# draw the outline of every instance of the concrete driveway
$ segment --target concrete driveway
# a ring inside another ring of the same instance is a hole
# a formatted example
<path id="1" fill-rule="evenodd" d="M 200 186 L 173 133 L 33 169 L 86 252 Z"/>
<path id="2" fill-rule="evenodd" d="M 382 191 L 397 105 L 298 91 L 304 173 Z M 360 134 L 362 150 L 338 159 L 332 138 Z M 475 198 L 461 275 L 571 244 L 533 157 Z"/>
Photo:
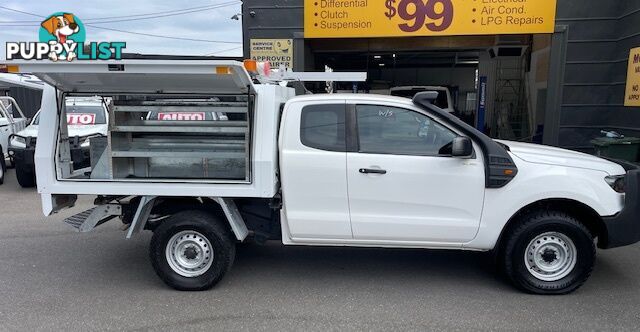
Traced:
<path id="1" fill-rule="evenodd" d="M 9 170 L 6 182 L 0 189 L 0 330 L 319 330 L 637 330 L 640 325 L 640 246 L 598 252 L 596 269 L 588 283 L 572 295 L 547 297 L 522 294 L 495 275 L 490 256 L 482 253 L 414 250 L 284 247 L 276 243 L 265 246 L 247 245 L 239 248 L 234 268 L 213 290 L 204 292 L 179 292 L 168 288 L 156 277 L 148 259 L 149 232 L 127 241 L 116 219 L 90 233 L 80 234 L 59 220 L 90 206 L 91 198 L 82 198 L 76 208 L 44 220 L 37 191 L 18 188 L 13 170 Z"/>

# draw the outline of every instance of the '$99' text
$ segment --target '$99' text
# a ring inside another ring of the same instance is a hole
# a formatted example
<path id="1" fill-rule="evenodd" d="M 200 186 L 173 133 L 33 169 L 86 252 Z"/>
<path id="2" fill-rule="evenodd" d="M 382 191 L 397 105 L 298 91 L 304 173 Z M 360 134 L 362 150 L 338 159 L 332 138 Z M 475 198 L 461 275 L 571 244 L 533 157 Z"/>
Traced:
<path id="1" fill-rule="evenodd" d="M 452 0 L 386 0 L 385 6 L 387 10 L 384 15 L 390 19 L 396 16 L 407 22 L 397 25 L 404 32 L 415 32 L 425 27 L 430 31 L 437 32 L 443 31 L 450 27 L 453 21 L 454 10 Z"/>

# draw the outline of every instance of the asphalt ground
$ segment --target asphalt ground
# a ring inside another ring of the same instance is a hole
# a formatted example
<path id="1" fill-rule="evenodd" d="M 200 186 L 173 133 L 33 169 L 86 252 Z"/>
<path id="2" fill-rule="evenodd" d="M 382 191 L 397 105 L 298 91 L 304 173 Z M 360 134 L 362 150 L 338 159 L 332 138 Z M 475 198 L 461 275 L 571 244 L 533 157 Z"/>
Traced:
<path id="1" fill-rule="evenodd" d="M 519 293 L 496 274 L 490 255 L 484 253 L 445 251 L 308 247 L 285 247 L 276 243 L 264 246 L 248 245 L 239 247 L 233 269 L 213 290 L 202 292 L 181 292 L 170 289 L 157 278 L 148 259 L 148 245 L 151 235 L 147 232 L 127 241 L 117 219 L 82 235 L 60 221 L 65 217 L 91 207 L 92 197 L 81 198 L 75 208 L 48 218 L 42 216 L 39 197 L 34 189 L 21 189 L 16 182 L 14 170 L 9 170 L 5 184 L 0 186 L 0 330 L 79 330 L 260 330 L 312 331 L 341 330 L 619 330 L 637 331 L 640 327 L 640 245 L 599 252 L 595 270 L 590 280 L 574 294 L 563 296 L 536 296 Z"/>

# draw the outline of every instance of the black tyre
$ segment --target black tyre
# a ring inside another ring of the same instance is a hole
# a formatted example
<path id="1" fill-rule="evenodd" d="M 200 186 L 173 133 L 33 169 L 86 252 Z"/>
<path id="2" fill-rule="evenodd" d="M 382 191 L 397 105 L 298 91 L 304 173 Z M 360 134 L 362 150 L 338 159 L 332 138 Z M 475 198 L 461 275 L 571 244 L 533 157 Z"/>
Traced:
<path id="1" fill-rule="evenodd" d="M 3 155 L 0 159 L 0 185 L 4 183 L 4 179 L 6 172 L 6 166 L 4 157 Z M 2 154 L 2 148 L 0 145 L 0 154 Z"/>
<path id="2" fill-rule="evenodd" d="M 150 256 L 153 267 L 159 277 L 168 285 L 178 290 L 196 291 L 209 289 L 219 282 L 231 267 L 235 256 L 235 240 L 225 221 L 206 211 L 191 210 L 177 213 L 163 221 L 154 231 L 150 246 Z"/>
<path id="3" fill-rule="evenodd" d="M 34 171 L 32 167 L 25 165 L 19 164 L 15 164 L 16 177 L 18 182 L 21 187 L 26 188 L 30 188 L 35 187 L 36 183 L 36 179 Z"/>
<path id="4" fill-rule="evenodd" d="M 561 212 L 553 211 L 537 211 L 523 217 L 519 224 L 506 235 L 501 253 L 501 265 L 508 279 L 517 287 L 527 292 L 538 294 L 565 294 L 575 291 L 588 279 L 593 269 L 595 261 L 595 247 L 592 235 L 586 227 L 573 217 Z"/>
<path id="5" fill-rule="evenodd" d="M 14 159 L 10 157 L 8 160 L 10 162 L 6 163 L 6 168 L 9 169 L 14 169 L 15 167 L 15 163 Z"/>

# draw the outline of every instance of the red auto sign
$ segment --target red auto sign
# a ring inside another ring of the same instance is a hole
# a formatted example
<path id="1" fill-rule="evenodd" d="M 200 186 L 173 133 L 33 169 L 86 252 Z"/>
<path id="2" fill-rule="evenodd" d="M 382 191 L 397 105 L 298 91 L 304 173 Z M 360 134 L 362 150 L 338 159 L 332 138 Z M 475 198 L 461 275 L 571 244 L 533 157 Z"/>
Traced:
<path id="1" fill-rule="evenodd" d="M 67 124 L 70 125 L 91 125 L 95 124 L 95 121 L 96 115 L 91 113 L 70 113 L 72 114 L 67 114 Z"/>
<path id="2" fill-rule="evenodd" d="M 205 121 L 205 112 L 168 112 L 166 113 L 159 113 L 157 118 L 161 121 Z"/>

